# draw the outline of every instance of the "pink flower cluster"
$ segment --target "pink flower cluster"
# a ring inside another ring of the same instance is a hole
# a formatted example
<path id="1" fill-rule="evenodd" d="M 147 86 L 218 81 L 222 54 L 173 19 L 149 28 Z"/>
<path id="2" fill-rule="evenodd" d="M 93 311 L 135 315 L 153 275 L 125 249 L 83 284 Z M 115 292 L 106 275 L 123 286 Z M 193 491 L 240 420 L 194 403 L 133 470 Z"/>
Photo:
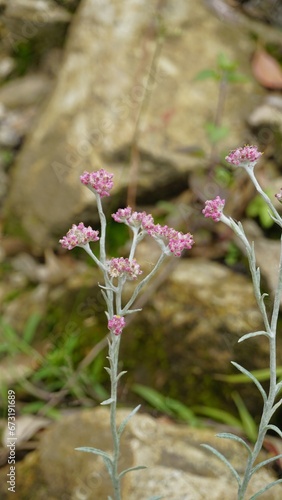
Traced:
<path id="1" fill-rule="evenodd" d="M 63 238 L 59 240 L 63 248 L 70 250 L 77 246 L 83 246 L 87 244 L 91 241 L 96 241 L 100 240 L 98 236 L 99 232 L 94 230 L 89 226 L 86 228 L 82 222 L 77 225 L 73 224 L 72 227 Z"/>
<path id="2" fill-rule="evenodd" d="M 111 277 L 118 278 L 124 276 L 126 276 L 127 279 L 132 280 L 136 279 L 142 272 L 139 265 L 135 258 L 131 261 L 127 258 L 120 257 L 122 258 L 113 258 L 107 263 L 108 267 L 108 271 Z"/>
<path id="3" fill-rule="evenodd" d="M 111 214 L 114 220 L 119 223 L 124 223 L 132 227 L 141 227 L 145 229 L 153 225 L 154 224 L 154 220 L 151 214 L 147 214 L 146 212 L 140 212 L 132 211 L 132 208 L 128 206 L 127 208 L 123 209 L 118 209 L 117 213 Z"/>
<path id="4" fill-rule="evenodd" d="M 85 171 L 80 177 L 82 184 L 92 187 L 101 197 L 109 196 L 110 195 L 109 191 L 113 188 L 113 174 L 108 172 L 103 169 L 97 170 L 99 171 L 89 173 L 89 172 Z"/>
<path id="5" fill-rule="evenodd" d="M 248 166 L 253 167 L 256 163 L 262 154 L 262 153 L 257 150 L 257 146 L 252 146 L 246 145 L 245 147 L 241 147 L 234 150 L 230 152 L 228 156 L 226 156 L 225 160 L 229 163 L 235 166 L 240 166 L 244 167 Z"/>
<path id="6" fill-rule="evenodd" d="M 125 321 L 124 317 L 118 316 L 119 315 L 114 315 L 113 318 L 108 321 L 108 329 L 117 336 L 121 334 L 123 329 L 125 326 Z"/>
<path id="7" fill-rule="evenodd" d="M 166 243 L 170 252 L 179 258 L 184 249 L 191 249 L 194 242 L 193 237 L 190 233 L 184 234 L 166 226 L 162 226 L 159 224 L 155 224 L 152 215 L 145 212 L 133 212 L 131 206 L 124 209 L 120 209 L 114 214 L 112 216 L 116 222 L 122 222 L 132 227 L 140 227 L 155 239 Z"/>
<path id="8" fill-rule="evenodd" d="M 185 234 L 167 226 L 162 226 L 159 224 L 157 224 L 147 229 L 148 234 L 155 239 L 163 241 L 167 244 L 169 251 L 177 257 L 180 257 L 183 250 L 192 248 L 194 242 L 193 237 L 190 233 Z"/>
<path id="9" fill-rule="evenodd" d="M 205 203 L 205 207 L 202 211 L 202 212 L 206 218 L 211 218 L 216 222 L 220 221 L 220 220 L 223 210 L 225 204 L 225 200 L 220 198 L 218 195 L 214 200 L 207 200 Z"/>

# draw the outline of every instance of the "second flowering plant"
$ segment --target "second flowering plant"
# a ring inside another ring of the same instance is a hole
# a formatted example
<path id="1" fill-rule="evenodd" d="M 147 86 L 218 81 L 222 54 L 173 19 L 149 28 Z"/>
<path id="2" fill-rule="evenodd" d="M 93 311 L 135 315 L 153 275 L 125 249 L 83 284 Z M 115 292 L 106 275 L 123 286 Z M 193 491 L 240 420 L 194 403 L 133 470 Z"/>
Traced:
<path id="1" fill-rule="evenodd" d="M 117 397 L 117 389 L 119 380 L 126 372 L 119 372 L 118 367 L 120 342 L 126 323 L 126 316 L 141 310 L 132 308 L 137 297 L 143 288 L 153 277 L 167 256 L 173 256 L 180 257 L 183 250 L 192 248 L 193 242 L 193 236 L 189 233 L 184 234 L 172 228 L 155 223 L 152 215 L 145 212 L 133 211 L 131 207 L 118 209 L 112 216 L 116 222 L 126 224 L 130 229 L 132 233 L 130 252 L 128 257 L 115 257 L 108 260 L 106 252 L 106 232 L 107 224 L 102 205 L 102 198 L 110 196 L 110 192 L 113 187 L 113 174 L 101 169 L 95 172 L 84 172 L 80 179 L 83 184 L 92 191 L 96 198 L 97 207 L 100 221 L 100 233 L 90 227 L 85 227 L 82 222 L 73 226 L 60 241 L 62 247 L 70 250 L 77 246 L 83 248 L 101 270 L 104 280 L 104 284 L 100 286 L 105 302 L 105 311 L 107 318 L 109 352 L 108 353 L 109 367 L 104 367 L 110 376 L 111 384 L 111 393 L 110 398 L 100 404 L 110 406 L 110 424 L 112 436 L 113 448 L 112 454 L 99 449 L 88 447 L 77 448 L 78 450 L 93 453 L 102 457 L 109 474 L 113 488 L 114 500 L 121 500 L 121 479 L 126 473 L 145 467 L 139 466 L 119 471 L 120 440 L 127 423 L 136 413 L 140 409 L 140 404 L 133 410 L 118 427 L 116 423 Z M 159 257 L 150 273 L 141 278 L 143 272 L 135 257 L 137 246 L 146 235 L 152 237 L 160 247 Z M 124 303 L 123 298 L 123 291 L 126 281 L 138 281 L 130 299 Z M 92 252 L 90 245 L 91 243 L 99 242 L 99 258 Z M 107 500 L 113 500 L 110 496 Z M 159 496 L 153 499 L 158 500 Z"/>
<path id="2" fill-rule="evenodd" d="M 282 458 L 282 453 L 266 460 L 257 463 L 267 432 L 272 431 L 282 439 L 282 431 L 275 425 L 271 423 L 271 419 L 282 403 L 281 391 L 282 387 L 282 382 L 277 381 L 277 361 L 276 348 L 279 312 L 282 296 L 282 234 L 281 237 L 280 260 L 277 266 L 277 281 L 272 308 L 268 311 L 264 301 L 267 294 L 261 292 L 261 279 L 260 270 L 257 266 L 254 244 L 250 244 L 241 223 L 222 213 L 226 202 L 218 196 L 213 200 L 206 200 L 203 212 L 204 216 L 212 219 L 216 222 L 222 222 L 230 228 L 241 241 L 245 249 L 252 278 L 254 293 L 264 326 L 263 330 L 245 334 L 238 341 L 242 342 L 257 337 L 265 336 L 268 340 L 269 346 L 269 370 L 270 378 L 268 390 L 264 389 L 258 379 L 249 371 L 238 363 L 232 362 L 235 367 L 252 381 L 260 393 L 263 403 L 263 407 L 256 441 L 253 448 L 242 438 L 231 433 L 218 433 L 218 437 L 238 441 L 245 449 L 247 456 L 243 475 L 239 474 L 225 456 L 209 445 L 203 445 L 207 448 L 226 464 L 237 482 L 237 500 L 245 500 L 248 486 L 254 474 L 264 466 L 271 464 L 276 460 Z M 245 146 L 230 152 L 226 159 L 232 166 L 244 168 L 256 189 L 267 205 L 272 219 L 282 229 L 282 219 L 271 200 L 261 187 L 254 173 L 254 168 L 262 153 L 258 151 L 256 146 Z M 267 485 L 249 498 L 249 500 L 254 500 L 282 481 L 281 477 Z M 276 196 L 277 200 L 282 201 L 282 190 Z"/>

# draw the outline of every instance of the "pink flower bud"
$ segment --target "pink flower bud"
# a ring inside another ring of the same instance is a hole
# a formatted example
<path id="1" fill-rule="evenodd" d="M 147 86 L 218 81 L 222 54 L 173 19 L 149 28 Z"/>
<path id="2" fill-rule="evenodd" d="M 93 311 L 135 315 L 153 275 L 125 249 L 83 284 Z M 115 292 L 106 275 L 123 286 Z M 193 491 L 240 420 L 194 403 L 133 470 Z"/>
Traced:
<path id="1" fill-rule="evenodd" d="M 220 221 L 221 216 L 225 204 L 225 200 L 220 198 L 218 195 L 214 200 L 207 200 L 205 203 L 205 207 L 202 211 L 205 217 L 210 218 L 211 218 L 216 222 Z"/>
<path id="2" fill-rule="evenodd" d="M 119 315 L 114 315 L 113 318 L 108 321 L 108 328 L 113 334 L 117 336 L 121 334 L 123 329 L 125 325 L 125 321 L 124 317 L 118 316 Z"/>

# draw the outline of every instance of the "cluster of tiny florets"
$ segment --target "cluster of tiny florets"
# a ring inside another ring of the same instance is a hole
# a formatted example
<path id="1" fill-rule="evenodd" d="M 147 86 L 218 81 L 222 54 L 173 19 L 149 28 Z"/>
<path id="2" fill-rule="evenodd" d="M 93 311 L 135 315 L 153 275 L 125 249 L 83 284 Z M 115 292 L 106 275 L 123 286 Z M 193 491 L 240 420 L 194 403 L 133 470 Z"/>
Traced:
<path id="1" fill-rule="evenodd" d="M 145 212 L 134 212 L 130 206 L 124 209 L 120 209 L 115 213 L 112 216 L 116 222 L 122 222 L 134 228 L 141 228 L 145 231 L 158 242 L 163 241 L 167 246 L 167 251 L 180 258 L 183 249 L 191 249 L 194 242 L 193 237 L 190 233 L 184 234 L 166 226 L 163 226 L 159 224 L 155 224 L 152 215 Z"/>
<path id="2" fill-rule="evenodd" d="M 191 249 L 194 242 L 193 237 L 190 233 L 184 234 L 166 226 L 155 224 L 152 215 L 145 212 L 140 212 L 134 211 L 129 206 L 126 208 L 120 208 L 112 216 L 115 221 L 119 223 L 124 223 L 132 228 L 134 232 L 138 231 L 143 232 L 140 237 L 146 233 L 153 237 L 166 254 L 172 254 L 180 258 L 183 249 Z M 109 192 L 113 186 L 113 174 L 109 173 L 103 169 L 98 170 L 100 171 L 90 173 L 86 171 L 80 177 L 81 182 L 90 188 L 94 189 L 100 197 L 109 196 Z M 63 247 L 70 250 L 76 246 L 80 246 L 85 245 L 91 241 L 98 241 L 98 231 L 93 231 L 91 227 L 85 228 L 82 222 L 77 226 L 73 225 L 71 230 L 60 241 Z M 108 261 L 108 271 L 111 277 L 116 278 L 126 275 L 128 279 L 136 279 L 142 272 L 135 259 L 131 260 L 122 258 L 117 258 Z"/>
<path id="3" fill-rule="evenodd" d="M 120 257 L 122 258 L 113 258 L 107 262 L 108 271 L 111 277 L 115 278 L 119 278 L 125 276 L 127 279 L 132 280 L 136 279 L 142 272 L 139 265 L 135 259 L 130 260 L 127 258 Z"/>
<path id="4" fill-rule="evenodd" d="M 167 226 L 161 226 L 160 224 L 156 224 L 147 229 L 148 234 L 153 237 L 156 241 L 160 240 L 166 243 L 169 251 L 177 257 L 180 257 L 183 250 L 186 249 L 191 249 L 194 243 L 193 236 L 189 233 L 184 234 L 174 229 Z"/>
<path id="5" fill-rule="evenodd" d="M 108 172 L 103 169 L 97 170 L 99 171 L 89 173 L 89 172 L 85 171 L 80 177 L 82 184 L 92 187 L 101 197 L 109 196 L 110 195 L 109 191 L 113 188 L 113 174 Z"/>
<path id="6" fill-rule="evenodd" d="M 82 222 L 77 225 L 73 224 L 72 227 L 63 238 L 59 240 L 63 248 L 70 250 L 77 246 L 83 246 L 87 244 L 91 241 L 98 241 L 99 237 L 98 236 L 99 232 L 94 230 L 89 226 L 86 228 Z"/>
<path id="7" fill-rule="evenodd" d="M 214 200 L 207 200 L 205 203 L 205 207 L 202 211 L 202 212 L 206 218 L 211 218 L 216 222 L 220 221 L 220 220 L 223 210 L 225 204 L 225 200 L 220 198 L 218 195 Z"/>
<path id="8" fill-rule="evenodd" d="M 138 228 L 142 227 L 144 230 L 154 224 L 154 220 L 151 214 L 147 214 L 145 211 L 141 212 L 133 211 L 131 207 L 127 206 L 129 207 L 122 209 L 118 209 L 116 213 L 112 214 L 114 220 L 119 223 L 124 223 L 133 228 Z"/>
<path id="9" fill-rule="evenodd" d="M 253 167 L 258 160 L 262 155 L 262 153 L 257 150 L 257 146 L 252 146 L 246 145 L 246 146 L 238 148 L 230 152 L 228 156 L 225 157 L 225 160 L 229 163 L 235 166 L 244 166 L 242 167 L 248 166 Z"/>
<path id="10" fill-rule="evenodd" d="M 108 321 L 108 328 L 113 334 L 117 336 L 121 334 L 123 329 L 125 325 L 125 321 L 124 317 L 118 316 L 119 315 L 114 315 L 113 318 Z"/>

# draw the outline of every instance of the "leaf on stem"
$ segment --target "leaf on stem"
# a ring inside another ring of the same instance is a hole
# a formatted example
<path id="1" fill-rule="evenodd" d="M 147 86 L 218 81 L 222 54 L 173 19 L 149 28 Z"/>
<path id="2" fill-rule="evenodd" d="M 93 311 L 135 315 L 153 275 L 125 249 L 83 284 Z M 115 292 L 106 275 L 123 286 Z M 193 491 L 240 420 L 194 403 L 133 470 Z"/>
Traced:
<path id="1" fill-rule="evenodd" d="M 282 458 L 282 454 L 278 454 L 280 455 L 276 455 L 268 459 L 263 461 L 258 464 L 252 469 L 251 474 L 252 475 L 256 472 L 261 468 L 268 464 L 281 458 Z"/>
<path id="2" fill-rule="evenodd" d="M 103 460 L 107 469 L 108 472 L 111 479 L 112 481 L 113 479 L 113 465 L 112 460 L 109 459 L 103 456 Z"/>
<path id="3" fill-rule="evenodd" d="M 132 410 L 129 414 L 122 422 L 119 427 L 118 431 L 118 435 L 121 436 L 128 422 L 139 410 L 141 406 L 141 404 L 140 403 L 137 407 Z"/>
<path id="4" fill-rule="evenodd" d="M 272 417 L 280 406 L 281 406 L 282 402 L 282 398 L 281 397 L 280 401 L 279 401 L 272 407 L 271 412 L 271 417 Z"/>
<path id="5" fill-rule="evenodd" d="M 112 463 L 112 460 L 109 454 L 108 454 L 102 450 L 91 447 L 78 447 L 80 448 L 75 448 L 76 451 L 80 451 L 92 453 L 97 455 L 101 456 L 106 459 L 109 460 L 110 463 Z"/>
<path id="6" fill-rule="evenodd" d="M 235 362 L 231 361 L 231 364 L 234 366 L 245 375 L 249 377 L 254 383 L 258 389 L 262 396 L 264 402 L 266 402 L 267 398 L 267 396 L 261 384 L 260 383 L 253 374 L 239 364 Z"/>
<path id="7" fill-rule="evenodd" d="M 282 388 L 282 381 L 281 381 L 277 384 L 276 389 L 276 397 Z"/>
<path id="8" fill-rule="evenodd" d="M 282 437 L 282 433 L 281 429 L 279 429 L 276 425 L 270 424 L 269 423 L 266 427 L 266 429 L 272 430 L 278 434 L 281 439 Z"/>
<path id="9" fill-rule="evenodd" d="M 238 483 L 239 486 L 241 486 L 241 482 L 239 474 L 237 472 L 231 464 L 222 453 L 218 452 L 216 449 L 211 446 L 206 444 L 202 444 L 201 446 L 209 450 L 210 451 L 220 459 L 230 470 Z"/>
<path id="10" fill-rule="evenodd" d="M 227 439 L 233 440 L 243 445 L 247 450 L 250 456 L 252 453 L 252 451 L 248 445 L 243 439 L 236 435 L 232 433 L 220 433 L 216 435 L 217 437 Z"/>
<path id="11" fill-rule="evenodd" d="M 279 483 L 282 483 L 282 479 L 279 479 L 269 484 L 262 489 L 250 498 L 250 500 L 254 500 L 258 498 L 260 495 L 274 486 Z"/>
<path id="12" fill-rule="evenodd" d="M 120 372 L 117 376 L 116 380 L 118 381 L 123 375 L 127 373 L 127 371 L 124 371 Z"/>
<path id="13" fill-rule="evenodd" d="M 146 466 L 133 466 L 135 467 L 131 467 L 126 469 L 119 474 L 119 478 L 121 478 L 127 473 L 133 471 L 142 469 L 146 469 L 148 467 Z"/>
<path id="14" fill-rule="evenodd" d="M 103 401 L 103 402 L 100 403 L 100 405 L 108 405 L 114 402 L 114 400 L 112 397 L 108 399 Z"/>
<path id="15" fill-rule="evenodd" d="M 238 343 L 239 343 L 247 339 L 254 337 L 263 335 L 269 337 L 271 336 L 266 332 L 264 331 L 256 331 L 258 332 L 254 332 L 243 335 L 238 341 Z"/>

